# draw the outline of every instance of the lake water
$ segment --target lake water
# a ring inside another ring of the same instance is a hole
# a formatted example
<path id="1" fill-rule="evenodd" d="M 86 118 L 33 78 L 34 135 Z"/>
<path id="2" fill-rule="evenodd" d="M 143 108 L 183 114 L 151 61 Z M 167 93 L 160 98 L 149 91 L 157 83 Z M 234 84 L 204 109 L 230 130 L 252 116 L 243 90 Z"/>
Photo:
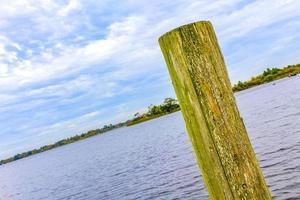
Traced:
<path id="1" fill-rule="evenodd" d="M 61 200 L 77 199 L 98 200 L 149 199 L 208 199 L 207 193 L 201 179 L 200 171 L 196 163 L 190 142 L 187 135 L 181 113 L 179 112 L 167 116 L 130 127 L 114 130 L 108 133 L 52 150 L 5 165 L 0 166 L 0 200 L 42 200 L 46 199 Z M 300 76 L 297 76 L 247 90 L 236 94 L 237 103 L 247 128 L 253 146 L 274 199 L 300 199 Z"/>

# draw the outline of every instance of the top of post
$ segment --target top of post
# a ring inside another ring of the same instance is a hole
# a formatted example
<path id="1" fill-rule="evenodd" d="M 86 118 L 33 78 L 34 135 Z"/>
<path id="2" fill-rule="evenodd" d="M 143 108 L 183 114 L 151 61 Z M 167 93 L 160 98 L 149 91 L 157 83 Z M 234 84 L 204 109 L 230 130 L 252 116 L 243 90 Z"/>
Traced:
<path id="1" fill-rule="evenodd" d="M 160 36 L 158 41 L 160 42 L 162 39 L 163 38 L 172 33 L 179 31 L 180 29 L 184 29 L 188 27 L 191 27 L 197 24 L 198 25 L 207 25 L 212 26 L 211 22 L 209 21 L 198 21 L 196 22 L 190 23 L 180 26 L 169 31 Z"/>

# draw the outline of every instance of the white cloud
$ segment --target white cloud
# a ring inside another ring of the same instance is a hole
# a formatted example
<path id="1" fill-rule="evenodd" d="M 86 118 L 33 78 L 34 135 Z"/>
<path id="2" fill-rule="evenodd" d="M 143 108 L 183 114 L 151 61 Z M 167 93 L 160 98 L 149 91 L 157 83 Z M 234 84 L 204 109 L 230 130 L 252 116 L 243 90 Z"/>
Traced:
<path id="1" fill-rule="evenodd" d="M 267 0 L 259 0 L 261 1 L 256 1 L 244 7 L 229 14 L 218 16 L 214 19 L 216 25 L 220 31 L 220 34 L 217 34 L 224 40 L 231 40 L 249 33 L 254 30 L 262 27 L 266 27 L 271 24 L 278 23 L 282 21 L 293 17 L 300 16 L 300 14 L 298 11 L 300 7 L 300 1 L 294 0 L 287 1 L 285 0 L 276 0 L 271 3 Z"/>
<path id="2" fill-rule="evenodd" d="M 5 55 L 6 54 L 6 50 L 5 49 L 4 44 L 0 44 L 0 55 Z"/>
<path id="3" fill-rule="evenodd" d="M 31 97 L 43 97 L 52 96 L 63 97 L 67 97 L 71 95 L 75 92 L 84 91 L 88 91 L 88 90 L 92 85 L 93 80 L 89 78 L 92 78 L 87 76 L 79 76 L 79 77 L 73 80 L 69 81 L 65 81 L 62 83 L 48 86 L 36 89 L 31 90 L 24 93 L 24 96 Z"/>
<path id="4" fill-rule="evenodd" d="M 27 14 L 32 12 L 35 10 L 31 3 L 30 2 L 26 0 L 23 0 L 7 1 L 4 0 L 0 1 L 1 6 L 0 7 L 0 19 L 5 20 L 7 20 L 8 17 L 15 17 L 15 16 Z"/>
<path id="5" fill-rule="evenodd" d="M 6 76 L 7 72 L 8 72 L 8 68 L 6 64 L 0 64 L 0 78 L 2 76 Z"/>
<path id="6" fill-rule="evenodd" d="M 3 105 L 14 103 L 16 100 L 17 99 L 16 96 L 8 94 L 0 94 L 0 103 L 1 107 Z"/>
<path id="7" fill-rule="evenodd" d="M 54 142 L 58 140 L 66 138 L 66 137 L 78 134 L 84 133 L 85 131 L 94 129 L 99 128 L 101 122 L 104 123 L 99 120 L 99 116 L 101 113 L 101 111 L 94 111 L 92 112 L 86 113 L 80 116 L 53 124 L 42 127 L 39 127 L 31 130 L 35 135 L 37 138 L 44 137 L 56 138 L 51 140 Z M 61 134 L 62 129 L 64 131 L 64 135 Z"/>
<path id="8" fill-rule="evenodd" d="M 81 2 L 80 2 L 77 0 L 70 0 L 66 6 L 61 9 L 57 12 L 58 14 L 58 15 L 62 16 L 66 16 L 71 12 L 77 10 L 81 8 Z"/>

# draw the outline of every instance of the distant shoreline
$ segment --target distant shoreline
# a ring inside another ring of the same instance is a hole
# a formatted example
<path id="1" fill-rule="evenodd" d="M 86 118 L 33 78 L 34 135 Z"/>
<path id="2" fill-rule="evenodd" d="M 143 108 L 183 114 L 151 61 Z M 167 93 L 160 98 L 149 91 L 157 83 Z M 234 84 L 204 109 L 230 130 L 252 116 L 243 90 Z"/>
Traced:
<path id="1" fill-rule="evenodd" d="M 236 84 L 233 87 L 233 91 L 236 92 L 244 90 L 260 85 L 271 82 L 277 80 L 287 77 L 295 76 L 300 73 L 300 64 L 295 64 L 297 65 L 290 65 L 286 67 L 282 68 L 268 68 L 261 74 L 257 76 L 251 78 L 250 80 L 242 82 L 240 81 Z"/>
<path id="2" fill-rule="evenodd" d="M 159 118 L 166 115 L 176 112 L 180 110 L 180 108 L 176 109 L 175 109 L 168 113 L 164 113 L 151 116 L 143 118 L 141 118 L 141 119 L 137 121 L 129 122 L 128 121 L 127 126 L 131 126 L 147 121 L 154 119 Z"/>
<path id="3" fill-rule="evenodd" d="M 90 137 L 108 132 L 114 129 L 126 126 L 131 126 L 147 121 L 157 118 L 176 112 L 180 110 L 177 100 L 170 98 L 166 98 L 162 104 L 158 105 L 150 105 L 148 108 L 148 112 L 143 114 L 136 113 L 134 118 L 130 120 L 116 124 L 112 125 L 106 125 L 99 129 L 91 130 L 85 133 L 61 140 L 53 144 L 48 145 L 29 151 L 21 153 L 9 158 L 0 161 L 0 165 L 6 164 L 23 158 L 50 150 L 55 148 L 82 140 Z M 242 82 L 240 81 L 233 86 L 233 91 L 236 92 L 242 91 L 251 88 L 267 83 L 284 78 L 298 75 L 300 72 L 300 63 L 295 65 L 290 65 L 286 67 L 282 68 L 274 68 L 270 69 L 268 68 L 261 74 L 257 76 L 251 78 L 250 80 Z"/>

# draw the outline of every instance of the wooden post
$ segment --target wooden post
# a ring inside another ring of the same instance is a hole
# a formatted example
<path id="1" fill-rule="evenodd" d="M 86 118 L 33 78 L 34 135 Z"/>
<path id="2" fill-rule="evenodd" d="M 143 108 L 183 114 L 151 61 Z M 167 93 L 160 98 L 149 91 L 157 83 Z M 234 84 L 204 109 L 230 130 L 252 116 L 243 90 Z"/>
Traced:
<path id="1" fill-rule="evenodd" d="M 207 21 L 202 21 L 179 27 L 167 33 L 160 37 L 159 42 L 178 98 L 189 135 L 191 141 L 195 152 L 198 164 L 202 172 L 203 179 L 211 199 L 229 200 L 233 199 L 256 200 L 268 200 L 272 198 L 261 171 L 250 142 L 244 125 L 235 102 L 231 84 L 229 80 L 223 57 L 221 52 L 211 23 Z"/>

